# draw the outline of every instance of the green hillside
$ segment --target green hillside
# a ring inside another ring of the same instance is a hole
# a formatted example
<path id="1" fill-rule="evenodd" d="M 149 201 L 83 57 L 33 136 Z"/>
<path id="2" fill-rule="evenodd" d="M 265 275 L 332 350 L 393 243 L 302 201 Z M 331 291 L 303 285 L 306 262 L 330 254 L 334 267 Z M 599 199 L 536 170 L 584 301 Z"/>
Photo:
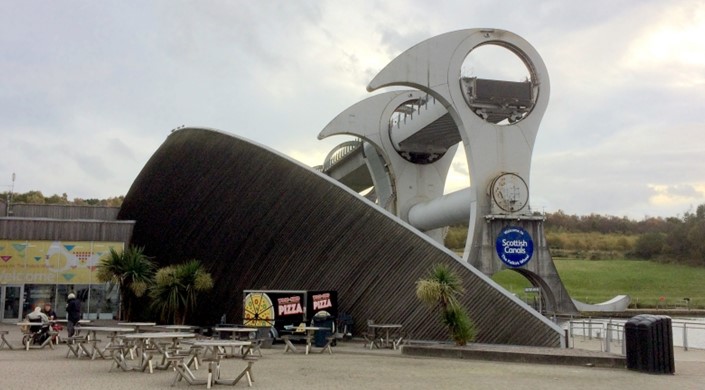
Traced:
<path id="1" fill-rule="evenodd" d="M 606 301 L 617 295 L 626 294 L 632 298 L 631 307 L 685 307 L 684 297 L 690 298 L 690 308 L 705 308 L 705 268 L 674 264 L 665 264 L 649 261 L 621 260 L 597 260 L 593 261 L 572 259 L 554 259 L 559 274 L 572 298 L 588 303 L 597 303 Z M 528 298 L 532 296 L 524 293 L 524 287 L 532 287 L 527 280 L 514 271 L 506 270 L 495 275 L 494 280 L 521 298 Z"/>

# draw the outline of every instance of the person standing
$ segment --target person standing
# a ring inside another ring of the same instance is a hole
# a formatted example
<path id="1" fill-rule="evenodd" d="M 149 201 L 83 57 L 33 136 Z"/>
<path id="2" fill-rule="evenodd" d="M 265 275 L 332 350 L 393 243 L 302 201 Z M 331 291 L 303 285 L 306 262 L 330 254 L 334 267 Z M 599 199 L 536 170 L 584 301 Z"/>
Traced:
<path id="1" fill-rule="evenodd" d="M 76 297 L 74 293 L 69 293 L 67 299 L 67 328 L 68 336 L 71 337 L 75 334 L 75 328 L 79 321 L 81 316 L 81 308 L 80 301 Z"/>

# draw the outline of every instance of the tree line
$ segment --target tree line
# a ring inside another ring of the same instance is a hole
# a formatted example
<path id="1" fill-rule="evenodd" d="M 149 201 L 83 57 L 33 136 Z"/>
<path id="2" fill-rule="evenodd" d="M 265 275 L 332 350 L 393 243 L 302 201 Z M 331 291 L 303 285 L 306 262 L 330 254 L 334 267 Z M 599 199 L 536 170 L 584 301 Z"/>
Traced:
<path id="1" fill-rule="evenodd" d="M 694 265 L 705 266 L 705 203 L 696 207 L 695 212 L 687 211 L 681 216 L 664 218 L 656 217 L 649 217 L 639 221 L 631 220 L 625 217 L 602 216 L 594 214 L 587 216 L 569 216 L 560 211 L 552 214 L 547 214 L 546 225 L 547 236 L 551 231 L 584 232 L 596 232 L 603 235 L 637 236 L 632 248 L 625 253 L 627 257 L 642 259 L 649 259 Z"/>
<path id="2" fill-rule="evenodd" d="M 655 260 L 705 266 L 705 204 L 697 206 L 695 211 L 686 211 L 682 216 L 666 217 L 646 217 L 641 220 L 606 215 L 594 214 L 580 216 L 567 214 L 562 210 L 545 214 L 545 230 L 551 251 L 571 251 L 572 256 L 580 255 L 591 251 L 593 257 L 598 250 L 610 256 Z M 35 190 L 24 193 L 3 193 L 1 199 L 5 202 L 11 194 L 11 203 L 44 204 L 52 204 L 119 207 L 124 200 L 124 196 L 118 196 L 105 199 L 88 198 L 90 199 L 75 198 L 69 201 L 67 194 L 46 196 Z M 462 249 L 466 245 L 467 225 L 458 225 L 449 228 L 445 241 L 447 247 L 453 249 Z"/>
<path id="3" fill-rule="evenodd" d="M 119 207 L 124 200 L 124 196 L 111 197 L 106 199 L 88 198 L 89 199 L 77 198 L 69 199 L 67 193 L 60 195 L 56 194 L 49 196 L 45 196 L 41 191 L 34 190 L 24 193 L 15 193 L 3 192 L 0 196 L 0 200 L 7 202 L 8 200 L 13 204 L 23 203 L 24 204 L 48 204 L 63 205 L 94 206 Z"/>
<path id="4" fill-rule="evenodd" d="M 682 216 L 668 217 L 646 217 L 641 220 L 635 220 L 624 217 L 608 216 L 593 214 L 583 216 L 569 215 L 561 210 L 545 214 L 545 231 L 549 248 L 554 255 L 591 259 L 613 258 L 625 258 L 640 259 L 705 266 L 705 203 L 697 207 L 695 211 L 686 211 Z M 465 246 L 467 226 L 458 225 L 450 228 L 445 239 L 446 246 L 452 249 L 461 249 Z"/>

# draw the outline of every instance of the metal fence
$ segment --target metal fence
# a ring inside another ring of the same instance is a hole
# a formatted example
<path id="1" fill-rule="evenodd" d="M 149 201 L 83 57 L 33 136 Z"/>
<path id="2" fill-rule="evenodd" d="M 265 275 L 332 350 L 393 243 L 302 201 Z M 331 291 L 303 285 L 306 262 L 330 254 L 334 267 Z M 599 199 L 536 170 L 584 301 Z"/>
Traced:
<path id="1" fill-rule="evenodd" d="M 600 341 L 602 351 L 616 353 L 620 353 L 626 356 L 626 345 L 624 341 L 624 325 L 627 320 L 603 319 L 595 319 L 590 318 L 578 320 L 570 320 L 564 323 L 563 326 L 570 340 L 570 347 L 574 347 L 575 340 L 596 340 Z M 705 319 L 672 319 L 673 335 L 673 343 L 674 347 L 680 347 L 687 351 L 691 348 L 705 350 Z"/>

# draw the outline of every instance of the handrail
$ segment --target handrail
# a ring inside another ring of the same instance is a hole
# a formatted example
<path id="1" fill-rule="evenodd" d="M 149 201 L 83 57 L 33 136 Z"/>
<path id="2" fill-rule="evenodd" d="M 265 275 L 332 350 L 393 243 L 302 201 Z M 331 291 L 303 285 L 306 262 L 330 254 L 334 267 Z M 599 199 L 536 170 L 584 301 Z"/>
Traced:
<path id="1" fill-rule="evenodd" d="M 329 170 L 336 164 L 343 160 L 349 155 L 358 149 L 362 146 L 362 140 L 358 138 L 352 141 L 347 141 L 340 144 L 333 149 L 326 157 L 323 164 L 323 172 L 327 172 Z"/>
<path id="2" fill-rule="evenodd" d="M 624 326 L 627 320 L 603 319 L 589 319 L 575 320 L 571 319 L 562 325 L 568 332 L 568 338 L 573 339 L 580 337 L 584 340 L 590 340 L 597 339 L 601 341 L 601 350 L 605 352 L 611 352 L 612 344 L 621 345 L 621 354 L 626 355 L 626 348 Z M 673 346 L 682 347 L 685 352 L 690 348 L 699 349 L 705 349 L 705 322 L 682 320 L 672 320 Z"/>

